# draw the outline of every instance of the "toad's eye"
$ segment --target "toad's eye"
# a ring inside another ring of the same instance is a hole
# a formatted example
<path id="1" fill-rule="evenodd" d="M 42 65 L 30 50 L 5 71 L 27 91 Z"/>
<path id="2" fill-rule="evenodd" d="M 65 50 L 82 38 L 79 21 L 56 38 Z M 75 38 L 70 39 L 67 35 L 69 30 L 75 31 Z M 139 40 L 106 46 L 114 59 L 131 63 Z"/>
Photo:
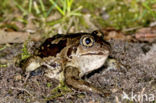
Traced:
<path id="1" fill-rule="evenodd" d="M 83 38 L 82 36 L 80 43 L 81 41 L 81 44 L 87 47 L 90 47 L 94 45 L 94 38 L 90 36 L 84 36 Z"/>

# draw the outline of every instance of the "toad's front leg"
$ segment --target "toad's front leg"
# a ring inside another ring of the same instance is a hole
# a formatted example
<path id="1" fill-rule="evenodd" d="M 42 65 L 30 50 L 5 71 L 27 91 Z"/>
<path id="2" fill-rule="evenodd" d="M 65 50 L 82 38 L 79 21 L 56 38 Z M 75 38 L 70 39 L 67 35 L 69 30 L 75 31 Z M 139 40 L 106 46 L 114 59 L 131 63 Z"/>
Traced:
<path id="1" fill-rule="evenodd" d="M 67 67 L 66 66 L 64 74 L 65 76 L 65 82 L 67 85 L 79 90 L 81 90 L 95 93 L 100 94 L 106 96 L 108 96 L 110 93 L 110 91 L 106 91 L 105 89 L 105 91 L 101 89 L 95 87 L 89 83 L 79 78 L 79 72 L 78 68 L 74 67 L 69 67 L 71 66 Z"/>

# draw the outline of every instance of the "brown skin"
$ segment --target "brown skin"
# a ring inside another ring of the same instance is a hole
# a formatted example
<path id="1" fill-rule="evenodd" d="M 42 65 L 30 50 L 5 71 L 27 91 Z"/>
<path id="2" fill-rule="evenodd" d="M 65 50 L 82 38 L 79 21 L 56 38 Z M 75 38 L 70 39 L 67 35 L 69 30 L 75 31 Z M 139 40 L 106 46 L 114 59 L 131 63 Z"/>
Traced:
<path id="1" fill-rule="evenodd" d="M 44 74 L 47 76 L 51 78 L 55 78 L 59 80 L 62 80 L 69 86 L 76 89 L 105 95 L 109 94 L 108 91 L 103 90 L 95 87 L 89 83 L 81 79 L 81 77 L 103 66 L 110 52 L 110 48 L 109 44 L 102 39 L 100 32 L 96 31 L 95 31 L 91 33 L 80 33 L 65 35 L 57 35 L 51 38 L 48 38 L 41 46 L 34 55 L 27 60 L 24 64 L 23 68 L 26 72 L 30 72 L 35 70 L 39 67 L 43 65 L 47 66 L 47 74 Z M 63 74 L 63 77 L 59 75 Z"/>

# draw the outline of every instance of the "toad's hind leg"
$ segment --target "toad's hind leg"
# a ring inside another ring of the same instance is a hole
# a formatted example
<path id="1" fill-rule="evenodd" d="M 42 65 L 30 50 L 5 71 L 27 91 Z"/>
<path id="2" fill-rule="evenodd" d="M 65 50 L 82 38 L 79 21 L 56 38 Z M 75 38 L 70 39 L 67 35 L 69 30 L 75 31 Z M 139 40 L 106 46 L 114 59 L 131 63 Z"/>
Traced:
<path id="1" fill-rule="evenodd" d="M 79 78 L 79 73 L 78 68 L 72 67 L 66 67 L 65 70 L 64 74 L 65 76 L 65 82 L 67 85 L 79 90 L 80 90 L 96 93 L 104 96 L 108 96 L 110 93 L 110 91 L 99 89 L 101 88 L 97 88 L 93 86 L 87 82 Z"/>

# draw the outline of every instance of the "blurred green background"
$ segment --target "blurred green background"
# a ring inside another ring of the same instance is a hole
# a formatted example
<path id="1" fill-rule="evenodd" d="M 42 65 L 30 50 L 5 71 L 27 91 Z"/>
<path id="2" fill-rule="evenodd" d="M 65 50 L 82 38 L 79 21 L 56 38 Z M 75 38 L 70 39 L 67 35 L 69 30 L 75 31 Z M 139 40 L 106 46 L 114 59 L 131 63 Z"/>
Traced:
<path id="1" fill-rule="evenodd" d="M 12 28 L 18 31 L 19 29 L 16 24 L 18 22 L 22 23 L 25 28 L 28 23 L 32 22 L 39 30 L 46 34 L 48 34 L 54 32 L 60 32 L 61 30 L 61 33 L 72 32 L 84 31 L 90 29 L 94 29 L 94 27 L 100 28 L 111 27 L 115 28 L 116 29 L 125 31 L 130 29 L 133 28 L 139 28 L 148 26 L 152 23 L 156 22 L 156 0 L 3 0 L 0 4 L 0 28 L 4 28 L 6 25 L 8 28 Z"/>

